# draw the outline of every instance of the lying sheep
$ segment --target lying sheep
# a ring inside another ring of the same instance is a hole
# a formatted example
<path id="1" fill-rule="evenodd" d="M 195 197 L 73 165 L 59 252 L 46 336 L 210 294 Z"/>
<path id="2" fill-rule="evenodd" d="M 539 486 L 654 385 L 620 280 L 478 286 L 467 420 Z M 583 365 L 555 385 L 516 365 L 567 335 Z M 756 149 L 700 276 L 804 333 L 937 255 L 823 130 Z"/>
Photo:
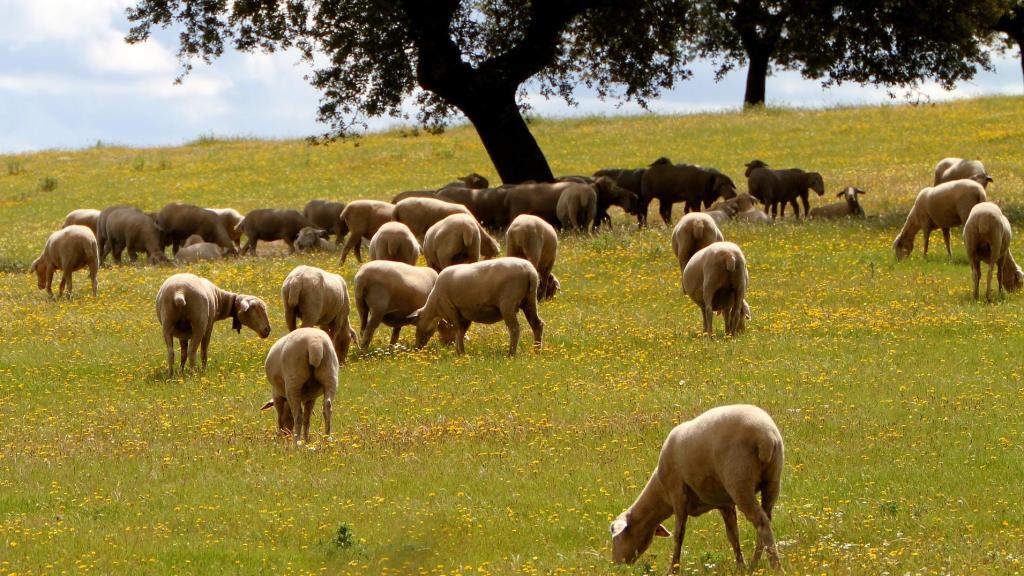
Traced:
<path id="1" fill-rule="evenodd" d="M 94 235 L 97 233 L 97 222 L 101 211 L 96 209 L 77 209 L 68 213 L 61 227 L 65 228 L 72 225 L 83 225 L 91 229 Z"/>
<path id="2" fill-rule="evenodd" d="M 161 229 L 156 222 L 156 215 L 143 212 L 133 206 L 110 206 L 102 211 L 97 221 L 97 240 L 100 250 L 100 262 L 104 261 L 107 255 L 112 253 L 115 263 L 121 263 L 122 252 L 127 250 L 130 261 L 135 261 L 137 252 L 147 252 L 149 264 L 158 264 L 167 260 L 163 249 Z"/>
<path id="3" fill-rule="evenodd" d="M 362 263 L 361 248 L 363 238 L 369 240 L 384 223 L 394 220 L 394 204 L 373 200 L 357 200 L 346 205 L 341 216 L 341 236 L 349 235 L 341 253 L 340 264 L 343 265 L 349 252 L 354 249 L 357 261 Z"/>
<path id="4" fill-rule="evenodd" d="M 303 214 L 306 220 L 314 227 L 319 228 L 327 232 L 325 239 L 329 239 L 330 234 L 335 234 L 335 244 L 340 246 L 342 235 L 341 215 L 346 205 L 345 203 L 325 200 L 312 200 L 304 206 Z"/>
<path id="5" fill-rule="evenodd" d="M 470 214 L 453 214 L 441 220 L 429 228 L 424 238 L 423 253 L 428 266 L 439 272 L 448 266 L 455 264 L 477 262 L 483 257 L 495 257 L 501 252 L 497 243 Z"/>
<path id="6" fill-rule="evenodd" d="M 420 252 L 420 245 L 410 229 L 404 224 L 400 222 L 387 222 L 380 227 L 370 240 L 369 249 L 369 257 L 371 261 L 380 260 L 388 260 L 401 262 L 412 265 L 416 265 Z"/>
<path id="7" fill-rule="evenodd" d="M 38 289 L 45 289 L 49 297 L 53 300 L 52 283 L 56 270 L 62 270 L 62 277 L 58 292 L 58 297 L 63 297 L 66 286 L 69 298 L 73 293 L 72 273 L 76 271 L 88 267 L 92 286 L 93 297 L 97 295 L 97 276 L 99 264 L 99 252 L 96 239 L 91 229 L 83 225 L 72 224 L 53 233 L 48 238 L 40 256 L 33 261 L 29 270 L 37 275 Z"/>
<path id="8" fill-rule="evenodd" d="M 192 235 L 187 238 L 182 246 L 174 257 L 175 261 L 182 263 L 192 263 L 200 261 L 205 261 L 220 260 L 223 256 L 222 248 L 216 244 L 208 242 L 204 242 L 202 236 L 198 235 Z"/>
<path id="9" fill-rule="evenodd" d="M 272 399 L 263 408 L 276 407 L 279 432 L 291 435 L 296 445 L 301 437 L 303 442 L 308 442 L 311 414 L 317 397 L 323 395 L 324 436 L 331 436 L 332 406 L 338 383 L 339 360 L 327 334 L 319 329 L 303 327 L 293 331 L 282 337 L 272 346 L 266 357 L 265 371 L 271 386 Z"/>
<path id="10" fill-rule="evenodd" d="M 866 193 L 862 190 L 853 186 L 849 186 L 837 194 L 838 197 L 843 198 L 843 202 L 835 203 L 812 209 L 808 214 L 808 218 L 827 219 L 834 219 L 848 217 L 861 218 L 865 218 L 865 213 L 858 200 L 858 196 Z"/>
<path id="11" fill-rule="evenodd" d="M 345 363 L 351 343 L 356 337 L 349 323 L 349 314 L 350 306 L 346 283 L 342 277 L 311 266 L 301 265 L 294 268 L 284 280 L 281 291 L 287 328 L 290 332 L 296 329 L 296 319 L 301 320 L 301 327 L 311 327 L 318 326 L 330 335 L 339 363 Z"/>
<path id="12" fill-rule="evenodd" d="M 360 347 L 365 350 L 369 346 L 375 332 L 382 322 L 392 328 L 391 347 L 397 344 L 401 328 L 414 322 L 409 316 L 424 306 L 437 278 L 437 272 L 430 268 L 414 266 L 399 262 L 381 260 L 367 263 L 359 269 L 354 278 L 354 299 L 360 322 Z M 438 326 L 439 337 L 446 346 L 454 341 L 454 331 L 447 322 L 441 321 Z"/>
<path id="13" fill-rule="evenodd" d="M 724 237 L 712 217 L 705 213 L 691 212 L 683 216 L 675 226 L 672 235 L 672 248 L 678 260 L 682 279 L 682 274 L 688 262 L 697 251 L 717 242 L 723 241 Z"/>
<path id="14" fill-rule="evenodd" d="M 174 357 L 173 338 L 179 338 L 181 353 L 180 371 L 184 372 L 185 359 L 187 354 L 190 367 L 195 368 L 197 348 L 201 348 L 202 370 L 206 368 L 208 347 L 211 339 L 214 322 L 231 318 L 233 329 L 240 333 L 242 326 L 248 327 L 264 339 L 270 334 L 270 324 L 265 303 L 257 297 L 229 292 L 221 289 L 208 280 L 191 274 L 183 273 L 173 275 L 166 279 L 159 290 L 156 299 L 156 312 L 162 328 L 163 337 L 167 347 L 168 377 L 174 377 Z"/>
<path id="15" fill-rule="evenodd" d="M 986 294 L 986 301 L 991 302 L 991 286 L 994 267 L 999 270 L 997 283 L 1000 296 L 1004 285 L 1010 293 L 1020 288 L 1024 274 L 1014 261 L 1008 247 L 1012 236 L 1010 224 L 997 205 L 990 202 L 982 202 L 973 206 L 964 226 L 963 237 L 972 273 L 974 299 L 978 301 L 982 261 L 989 263 Z"/>
<path id="16" fill-rule="evenodd" d="M 506 232 L 506 256 L 517 257 L 528 260 L 537 270 L 540 280 L 538 297 L 542 299 L 555 292 L 547 287 L 553 277 L 551 273 L 557 256 L 558 240 L 555 228 L 539 217 L 522 213 L 513 220 Z"/>
<path id="17" fill-rule="evenodd" d="M 970 179 L 975 181 L 987 188 L 988 183 L 992 183 L 993 179 L 989 177 L 984 166 L 980 161 L 974 160 L 965 160 L 960 158 L 950 157 L 942 160 L 935 166 L 935 174 L 934 185 L 961 179 Z"/>
<path id="18" fill-rule="evenodd" d="M 756 208 L 738 212 L 734 217 L 735 220 L 756 224 L 771 224 L 771 219 L 766 213 Z"/>
<path id="19" fill-rule="evenodd" d="M 313 227 L 304 227 L 299 231 L 294 244 L 296 251 L 301 252 L 311 252 L 316 251 L 329 252 L 333 251 L 336 245 L 328 241 L 330 231 Z"/>
<path id="20" fill-rule="evenodd" d="M 394 213 L 394 219 L 406 225 L 418 240 L 422 242 L 426 232 L 431 226 L 446 217 L 453 214 L 471 214 L 468 208 L 462 205 L 434 198 L 407 198 L 395 204 Z"/>
<path id="21" fill-rule="evenodd" d="M 289 254 L 294 253 L 294 243 L 300 230 L 310 224 L 301 213 L 292 209 L 256 209 L 248 212 L 237 227 L 245 234 L 248 240 L 242 251 L 255 255 L 258 241 L 270 241 L 283 240 L 287 245 Z"/>
<path id="22" fill-rule="evenodd" d="M 588 231 L 595 220 L 598 207 L 597 193 L 594 187 L 588 184 L 573 183 L 573 185 L 565 187 L 558 199 L 556 207 L 556 213 L 564 229 Z"/>
<path id="23" fill-rule="evenodd" d="M 704 330 L 708 336 L 713 336 L 712 320 L 714 311 L 721 311 L 725 320 L 726 335 L 737 336 L 744 328 L 744 320 L 749 317 L 749 308 L 744 298 L 748 287 L 748 275 L 744 256 L 740 248 L 734 243 L 719 241 L 695 252 L 683 269 L 682 279 L 683 291 L 702 309 Z"/>
<path id="24" fill-rule="evenodd" d="M 243 219 L 243 215 L 233 208 L 206 208 L 216 213 L 233 244 L 233 246 L 236 252 L 240 249 L 241 245 L 240 241 L 242 232 L 239 226 Z"/>
<path id="25" fill-rule="evenodd" d="M 746 570 L 739 539 L 736 508 L 753 524 L 757 532 L 755 549 L 751 564 L 752 569 L 758 564 L 763 548 L 767 550 L 772 569 L 781 569 L 772 526 L 772 511 L 780 493 L 784 459 L 784 447 L 781 434 L 771 417 L 761 409 L 752 405 L 729 405 L 713 408 L 693 419 L 676 426 L 668 435 L 661 450 L 657 467 L 635 502 L 611 523 L 613 562 L 632 564 L 649 546 L 654 536 L 673 536 L 660 522 L 675 514 L 676 526 L 670 570 L 674 573 L 678 568 L 687 519 L 717 509 L 724 519 L 727 534 L 739 570 Z M 760 505 L 756 499 L 757 491 L 761 493 Z"/>
<path id="26" fill-rule="evenodd" d="M 717 226 L 720 226 L 732 218 L 735 214 L 735 209 L 730 205 L 726 204 L 722 204 L 717 207 L 713 206 L 712 209 L 702 213 L 712 219 Z"/>
<path id="27" fill-rule="evenodd" d="M 463 355 L 465 335 L 472 322 L 490 324 L 504 319 L 510 334 L 509 356 L 515 356 L 520 330 L 517 314 L 521 308 L 534 334 L 534 348 L 538 353 L 542 347 L 544 323 L 537 313 L 538 273 L 529 262 L 519 258 L 503 257 L 470 264 L 459 264 L 444 269 L 439 275 L 423 307 L 409 317 L 417 321 L 416 348 L 424 347 L 443 319 L 455 328 L 456 335 L 456 352 Z"/>
<path id="28" fill-rule="evenodd" d="M 901 260 L 909 256 L 913 249 L 915 237 L 919 231 L 924 231 L 924 254 L 927 255 L 931 230 L 942 229 L 947 255 L 951 256 L 950 237 L 950 228 L 964 224 L 973 206 L 987 200 L 984 188 L 974 180 L 963 179 L 944 183 L 931 187 L 926 187 L 919 192 L 904 225 L 893 244 L 897 260 Z"/>

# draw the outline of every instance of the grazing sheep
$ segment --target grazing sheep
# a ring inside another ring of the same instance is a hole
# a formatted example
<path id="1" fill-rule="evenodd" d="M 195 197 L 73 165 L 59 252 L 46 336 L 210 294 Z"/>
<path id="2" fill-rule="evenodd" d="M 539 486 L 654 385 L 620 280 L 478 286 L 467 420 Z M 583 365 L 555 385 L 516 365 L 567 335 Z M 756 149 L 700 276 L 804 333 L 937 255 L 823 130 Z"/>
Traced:
<path id="1" fill-rule="evenodd" d="M 584 185 L 578 182 L 568 181 L 565 182 L 520 184 L 508 187 L 507 191 L 506 204 L 507 213 L 506 222 L 510 222 L 520 215 L 527 214 L 538 216 L 558 230 L 563 226 L 558 216 L 557 206 L 562 193 L 568 188 Z"/>
<path id="2" fill-rule="evenodd" d="M 294 244 L 296 251 L 301 252 L 308 252 L 317 251 L 330 252 L 334 250 L 336 245 L 328 241 L 330 231 L 309 226 L 301 229 L 298 234 Z"/>
<path id="3" fill-rule="evenodd" d="M 506 232 L 506 256 L 517 257 L 528 260 L 537 270 L 540 280 L 538 296 L 542 300 L 554 294 L 554 290 L 549 289 L 548 285 L 553 277 L 551 273 L 556 260 L 558 245 L 558 238 L 555 229 L 541 218 L 532 215 L 525 214 L 515 217 Z"/>
<path id="4" fill-rule="evenodd" d="M 645 170 L 642 181 L 642 191 L 637 213 L 639 227 L 646 226 L 648 206 L 655 199 L 659 199 L 659 214 L 667 226 L 671 221 L 672 204 L 679 202 L 685 202 L 685 212 L 699 211 L 701 206 L 710 207 L 719 197 L 727 199 L 736 196 L 736 189 L 732 179 L 715 169 L 686 164 L 672 164 L 665 159 L 660 159 Z"/>
<path id="5" fill-rule="evenodd" d="M 964 225 L 963 236 L 969 262 L 972 270 L 973 296 L 976 301 L 979 297 L 979 287 L 982 261 L 989 264 L 986 293 L 986 301 L 991 302 L 991 288 L 993 269 L 997 267 L 999 271 L 997 283 L 1000 296 L 1004 285 L 1009 292 L 1018 291 L 1024 278 L 1024 274 L 1014 261 L 1008 247 L 1012 236 L 1010 224 L 997 205 L 990 202 L 982 202 L 973 206 Z"/>
<path id="6" fill-rule="evenodd" d="M 341 219 L 341 236 L 349 235 L 341 253 L 340 264 L 343 265 L 349 252 L 354 249 L 357 261 L 362 263 L 361 248 L 363 238 L 369 240 L 384 223 L 394 220 L 394 204 L 373 200 L 357 200 L 348 204 L 342 212 Z"/>
<path id="7" fill-rule="evenodd" d="M 766 547 L 772 569 L 781 569 L 772 526 L 772 511 L 780 493 L 784 458 L 784 448 L 781 434 L 771 417 L 761 409 L 752 405 L 729 405 L 713 408 L 693 419 L 676 426 L 668 435 L 662 447 L 657 466 L 636 501 L 611 523 L 613 561 L 617 563 L 633 563 L 649 546 L 654 536 L 673 536 L 660 522 L 675 514 L 676 526 L 670 571 L 677 572 L 688 516 L 699 516 L 716 508 L 722 516 L 737 565 L 743 571 L 745 566 L 739 539 L 736 508 L 753 524 L 757 532 L 755 549 L 751 564 L 753 569 Z M 762 494 L 760 504 L 755 500 L 758 491 Z"/>
<path id="8" fill-rule="evenodd" d="M 640 169 L 604 169 L 596 171 L 593 175 L 597 180 L 603 177 L 609 178 L 615 185 L 617 189 L 626 193 L 619 192 L 617 201 L 613 200 L 606 195 L 602 199 L 602 191 L 598 189 L 598 209 L 594 225 L 596 230 L 603 223 L 612 224 L 607 211 L 611 204 L 619 205 L 629 214 L 637 214 L 640 201 L 642 190 L 642 179 L 646 169 L 641 167 Z"/>
<path id="9" fill-rule="evenodd" d="M 208 280 L 192 274 L 180 273 L 168 277 L 159 289 L 156 299 L 156 312 L 162 328 L 162 334 L 167 347 L 168 377 L 174 377 L 174 357 L 173 338 L 179 338 L 181 353 L 180 370 L 184 373 L 186 355 L 191 368 L 195 368 L 197 345 L 201 350 L 202 370 L 206 369 L 208 348 L 212 335 L 213 323 L 231 317 L 233 329 L 240 333 L 242 326 L 246 326 L 263 338 L 270 335 L 270 324 L 265 303 L 257 297 L 229 292 L 221 289 Z"/>
<path id="10" fill-rule="evenodd" d="M 434 198 L 408 198 L 395 204 L 394 213 L 394 219 L 406 225 L 418 241 L 422 242 L 426 232 L 433 224 L 452 214 L 471 214 L 468 208 L 460 204 Z"/>
<path id="11" fill-rule="evenodd" d="M 62 270 L 62 277 L 57 297 L 63 297 L 66 285 L 69 298 L 73 291 L 72 275 L 74 271 L 88 267 L 92 286 L 93 297 L 97 295 L 97 274 L 100 260 L 97 242 L 91 229 L 83 225 L 72 224 L 53 233 L 48 238 L 40 256 L 33 261 L 29 270 L 37 275 L 38 289 L 45 289 L 51 299 L 53 299 L 52 282 L 56 270 Z"/>
<path id="12" fill-rule="evenodd" d="M 233 208 L 206 208 L 217 214 L 224 228 L 227 232 L 234 246 L 236 252 L 241 246 L 240 241 L 242 233 L 238 226 L 243 219 L 243 215 Z"/>
<path id="13" fill-rule="evenodd" d="M 373 236 L 369 245 L 369 257 L 371 261 L 380 260 L 388 260 L 402 262 L 412 265 L 416 264 L 421 248 L 409 227 L 401 222 L 387 222 L 381 226 Z"/>
<path id="14" fill-rule="evenodd" d="M 245 234 L 248 240 L 242 251 L 255 255 L 257 245 L 259 240 L 268 241 L 283 240 L 287 246 L 290 254 L 295 252 L 294 243 L 300 230 L 310 225 L 303 215 L 296 210 L 290 209 L 257 209 L 248 212 L 238 226 Z"/>
<path id="15" fill-rule="evenodd" d="M 495 243 L 490 248 L 496 247 L 496 242 L 484 231 L 480 225 L 470 214 L 453 214 L 441 220 L 429 228 L 424 238 L 423 253 L 427 263 L 432 269 L 439 272 L 450 265 L 476 262 L 481 259 L 481 245 L 484 235 Z"/>
<path id="16" fill-rule="evenodd" d="M 293 331 L 276 341 L 268 353 L 265 362 L 265 371 L 271 386 L 272 400 L 264 405 L 263 409 L 275 406 L 279 431 L 290 435 L 296 445 L 301 437 L 303 442 L 309 442 L 310 417 L 317 397 L 323 395 L 324 436 L 331 436 L 332 406 L 338 383 L 339 361 L 328 335 L 319 329 L 303 327 Z"/>
<path id="17" fill-rule="evenodd" d="M 849 186 L 836 195 L 844 200 L 843 202 L 835 203 L 812 209 L 807 215 L 808 218 L 828 219 L 834 219 L 847 217 L 864 218 L 865 214 L 858 200 L 858 196 L 866 193 L 857 187 Z"/>
<path id="18" fill-rule="evenodd" d="M 764 204 L 766 213 L 771 210 L 772 220 L 776 217 L 781 204 L 781 217 L 784 217 L 786 203 L 792 206 L 796 218 L 799 218 L 800 212 L 797 200 L 802 200 L 805 216 L 809 211 L 808 191 L 813 190 L 820 196 L 824 195 L 825 189 L 821 173 L 809 172 L 796 168 L 773 170 L 760 160 L 754 160 L 746 165 L 746 171 L 749 194 Z"/>
<path id="19" fill-rule="evenodd" d="M 163 249 L 161 229 L 157 224 L 155 215 L 143 212 L 137 208 L 129 206 L 113 206 L 102 210 L 97 222 L 97 240 L 100 250 L 100 262 L 104 261 L 107 254 L 112 253 L 115 262 L 120 264 L 122 251 L 127 250 L 130 261 L 135 261 L 137 252 L 143 251 L 147 253 L 149 264 L 158 264 L 167 260 Z"/>
<path id="20" fill-rule="evenodd" d="M 963 224 L 968 217 L 973 206 L 987 200 L 985 191 L 981 184 L 973 180 L 962 179 L 940 184 L 936 186 L 923 188 L 918 194 L 904 225 L 893 244 L 897 260 L 901 260 L 909 256 L 913 249 L 915 237 L 919 231 L 924 231 L 924 254 L 927 255 L 931 231 L 935 229 L 942 229 L 947 255 L 951 256 L 950 237 L 950 228 Z"/>
<path id="21" fill-rule="evenodd" d="M 463 355 L 465 334 L 473 321 L 488 324 L 504 320 L 510 334 L 509 356 L 515 355 L 521 327 L 515 315 L 522 309 L 533 332 L 535 351 L 539 352 L 542 346 L 544 323 L 537 313 L 538 273 L 529 262 L 519 258 L 503 257 L 469 264 L 454 265 L 444 269 L 439 275 L 424 305 L 409 317 L 417 321 L 416 338 L 417 349 L 425 346 L 442 319 L 453 326 L 456 332 L 456 352 Z"/>
<path id="22" fill-rule="evenodd" d="M 286 326 L 290 332 L 296 329 L 296 319 L 301 320 L 301 327 L 311 327 L 318 326 L 330 335 L 339 363 L 345 363 L 351 343 L 356 337 L 349 323 L 349 314 L 350 306 L 346 283 L 341 276 L 311 266 L 299 265 L 290 272 L 283 283 L 281 292 L 285 314 Z"/>
<path id="23" fill-rule="evenodd" d="M 598 199 L 596 190 L 592 185 L 573 183 L 573 185 L 565 188 L 559 197 L 556 207 L 556 212 L 563 229 L 589 231 L 596 217 L 598 205 Z"/>
<path id="24" fill-rule="evenodd" d="M 172 255 L 177 253 L 183 241 L 194 234 L 202 237 L 204 241 L 215 243 L 227 253 L 233 254 L 237 253 L 234 242 L 226 227 L 222 215 L 215 212 L 195 205 L 176 203 L 172 203 L 163 207 L 157 214 L 157 224 L 161 231 L 162 240 L 161 249 L 169 243 L 172 247 Z M 234 218 L 227 218 L 229 222 Z"/>
<path id="25" fill-rule="evenodd" d="M 683 269 L 682 278 L 683 291 L 702 309 L 704 330 L 708 336 L 713 336 L 712 320 L 714 311 L 721 311 L 725 320 L 726 335 L 734 336 L 743 331 L 745 318 L 749 317 L 749 307 L 745 300 L 749 280 L 744 256 L 740 248 L 732 242 L 719 241 L 695 252 Z"/>
<path id="26" fill-rule="evenodd" d="M 328 233 L 324 238 L 329 240 L 331 233 L 335 234 L 335 244 L 340 246 L 341 240 L 343 235 L 342 231 L 341 216 L 346 204 L 342 202 L 329 201 L 325 200 L 312 200 L 304 206 L 303 215 L 312 227 L 320 228 Z"/>
<path id="27" fill-rule="evenodd" d="M 203 241 L 202 237 L 198 235 L 192 235 L 186 239 L 183 245 L 174 256 L 175 261 L 182 263 L 192 263 L 205 260 L 219 260 L 223 257 L 222 248 L 216 244 Z"/>
<path id="28" fill-rule="evenodd" d="M 713 217 L 705 213 L 693 212 L 683 216 L 676 225 L 672 234 L 672 248 L 678 260 L 682 279 L 682 273 L 690 259 L 697 251 L 706 247 L 715 242 L 722 242 L 724 238 Z"/>
<path id="29" fill-rule="evenodd" d="M 95 235 L 97 231 L 97 222 L 101 211 L 96 209 L 77 209 L 68 213 L 61 227 L 65 228 L 72 225 L 83 225 L 91 229 Z"/>
<path id="30" fill-rule="evenodd" d="M 360 347 L 365 350 L 369 346 L 375 332 L 382 322 L 392 328 L 391 346 L 396 346 L 402 326 L 415 322 L 409 316 L 424 306 L 437 278 L 437 272 L 430 268 L 412 266 L 405 263 L 381 260 L 367 263 L 359 269 L 354 278 L 354 298 L 360 322 Z M 438 326 L 439 337 L 445 345 L 454 342 L 454 331 L 447 322 L 441 321 Z"/>
<path id="31" fill-rule="evenodd" d="M 989 177 L 984 166 L 980 161 L 974 160 L 965 160 L 960 158 L 950 157 L 942 160 L 935 166 L 935 174 L 934 185 L 961 179 L 970 179 L 975 181 L 987 188 L 988 183 L 992 183 L 993 179 Z"/>

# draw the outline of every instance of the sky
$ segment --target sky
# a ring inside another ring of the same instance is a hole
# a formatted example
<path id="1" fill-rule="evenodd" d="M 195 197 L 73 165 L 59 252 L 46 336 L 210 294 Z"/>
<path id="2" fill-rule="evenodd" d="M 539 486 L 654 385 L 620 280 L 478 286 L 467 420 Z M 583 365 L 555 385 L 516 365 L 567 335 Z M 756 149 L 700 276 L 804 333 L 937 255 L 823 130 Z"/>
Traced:
<path id="1" fill-rule="evenodd" d="M 175 54 L 177 47 L 174 33 L 160 33 L 143 45 L 128 45 L 122 40 L 129 26 L 123 11 L 133 0 L 0 0 L 0 154 L 50 149 L 74 149 L 102 143 L 135 146 L 179 145 L 203 135 L 291 138 L 322 134 L 327 128 L 315 121 L 319 95 L 303 78 L 310 70 L 294 53 L 244 54 L 228 51 L 210 66 L 198 64 L 180 86 L 173 83 L 180 70 Z M 679 113 L 739 108 L 743 96 L 745 70 L 735 71 L 716 84 L 711 63 L 699 62 L 693 67 L 694 77 L 651 103 L 652 112 Z M 884 89 L 851 85 L 825 90 L 814 80 L 805 80 L 796 73 L 782 72 L 768 78 L 768 105 L 820 107 L 891 102 Z M 924 84 L 914 96 L 932 101 L 989 94 L 1020 94 L 1024 91 L 1017 51 L 996 60 L 994 72 L 981 71 L 971 82 L 961 83 L 950 93 L 933 84 Z M 536 113 L 549 117 L 595 114 L 641 113 L 639 106 L 601 100 L 581 92 L 578 107 L 532 95 L 527 98 Z M 371 119 L 370 130 L 380 130 L 403 123 L 400 119 Z"/>

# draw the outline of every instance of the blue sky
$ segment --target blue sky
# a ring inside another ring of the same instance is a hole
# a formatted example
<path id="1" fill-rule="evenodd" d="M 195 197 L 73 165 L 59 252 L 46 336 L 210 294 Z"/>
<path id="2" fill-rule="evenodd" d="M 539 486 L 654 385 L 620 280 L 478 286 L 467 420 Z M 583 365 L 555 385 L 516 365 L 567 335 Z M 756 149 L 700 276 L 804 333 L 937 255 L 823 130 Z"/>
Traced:
<path id="1" fill-rule="evenodd" d="M 325 131 L 314 119 L 319 95 L 302 78 L 309 70 L 288 53 L 270 55 L 229 53 L 209 66 L 198 65 L 181 86 L 172 83 L 179 70 L 175 57 L 176 41 L 173 34 L 163 34 L 143 45 L 129 46 L 122 41 L 128 26 L 123 11 L 133 0 L 0 0 L 0 149 L 0 154 L 55 148 L 77 148 L 103 142 L 139 146 L 176 145 L 206 134 L 270 137 L 301 137 Z M 711 65 L 699 62 L 694 68 L 695 76 L 651 104 L 655 112 L 685 112 L 739 107 L 743 93 L 744 73 L 741 69 L 715 84 Z M 768 103 L 813 107 L 890 101 L 883 89 L 848 85 L 825 91 L 817 81 L 803 79 L 796 73 L 780 73 L 768 78 Z M 1024 90 L 1016 51 L 996 60 L 994 73 L 984 72 L 948 93 L 932 83 L 923 85 L 917 95 L 935 100 L 998 93 L 1020 94 Z M 586 94 L 579 94 L 580 106 L 571 109 L 560 100 L 529 99 L 537 112 L 546 116 L 639 113 L 637 105 L 602 102 Z M 370 129 L 381 129 L 400 122 L 392 118 L 371 120 Z"/>

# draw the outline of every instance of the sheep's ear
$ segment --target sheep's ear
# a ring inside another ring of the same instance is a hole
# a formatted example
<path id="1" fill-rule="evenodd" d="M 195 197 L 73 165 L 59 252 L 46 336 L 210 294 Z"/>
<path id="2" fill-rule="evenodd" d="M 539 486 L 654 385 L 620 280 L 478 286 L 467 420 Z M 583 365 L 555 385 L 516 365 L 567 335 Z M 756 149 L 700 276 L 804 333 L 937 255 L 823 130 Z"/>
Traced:
<path id="1" fill-rule="evenodd" d="M 845 189 L 843 190 L 842 190 L 835 195 L 838 197 L 843 197 L 846 193 L 846 189 Z"/>
<path id="2" fill-rule="evenodd" d="M 854 188 L 855 195 L 856 194 L 865 194 L 867 193 L 863 190 L 858 188 Z"/>
<path id="3" fill-rule="evenodd" d="M 617 519 L 611 524 L 610 528 L 611 536 L 614 538 L 620 534 L 627 528 L 627 524 L 625 520 L 621 519 Z"/>
<path id="4" fill-rule="evenodd" d="M 250 303 L 248 299 L 239 299 L 238 304 L 238 312 L 243 313 L 247 311 L 250 307 Z"/>
<path id="5" fill-rule="evenodd" d="M 422 308 L 421 308 L 408 315 L 405 319 L 411 321 L 409 322 L 414 322 L 418 320 L 422 312 Z"/>
<path id="6" fill-rule="evenodd" d="M 672 536 L 671 532 L 668 529 L 664 527 L 664 525 L 659 524 L 655 531 L 655 536 L 667 538 Z"/>
<path id="7" fill-rule="evenodd" d="M 262 411 L 266 410 L 274 406 L 274 400 L 272 399 L 268 401 L 259 409 Z"/>
<path id="8" fill-rule="evenodd" d="M 985 177 L 985 181 L 986 183 L 990 183 L 994 182 L 993 178 L 989 177 L 991 176 L 986 175 Z"/>

